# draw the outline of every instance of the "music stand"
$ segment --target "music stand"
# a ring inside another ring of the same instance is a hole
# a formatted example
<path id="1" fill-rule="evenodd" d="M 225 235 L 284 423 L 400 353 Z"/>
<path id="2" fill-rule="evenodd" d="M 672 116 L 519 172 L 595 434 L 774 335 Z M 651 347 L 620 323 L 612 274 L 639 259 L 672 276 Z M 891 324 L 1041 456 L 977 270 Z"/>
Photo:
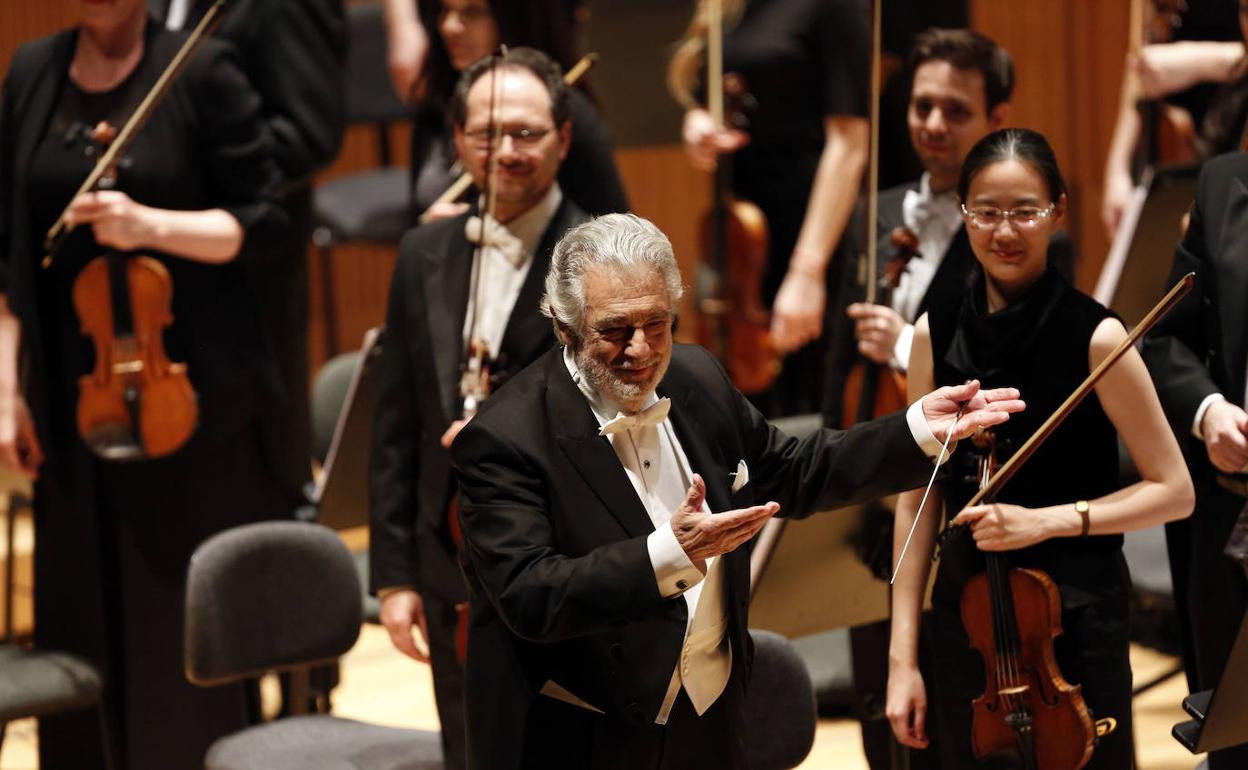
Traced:
<path id="1" fill-rule="evenodd" d="M 1248 743 L 1248 621 L 1242 623 L 1219 683 L 1214 690 L 1194 693 L 1183 700 L 1183 708 L 1195 719 L 1175 725 L 1172 731 L 1173 737 L 1195 754 L 1220 750 Z"/>
<path id="2" fill-rule="evenodd" d="M 1182 237 L 1182 218 L 1193 202 L 1199 166 L 1174 166 L 1146 170 L 1122 217 L 1117 234 L 1107 256 L 1093 293 L 1094 298 L 1126 319 L 1141 319 L 1165 292 L 1175 247 Z"/>
<path id="3" fill-rule="evenodd" d="M 368 468 L 372 450 L 373 423 L 380 384 L 380 360 L 383 341 L 381 326 L 366 331 L 360 352 L 361 359 L 348 388 L 322 471 L 311 494 L 312 502 L 316 506 L 318 523 L 336 530 L 368 524 Z"/>

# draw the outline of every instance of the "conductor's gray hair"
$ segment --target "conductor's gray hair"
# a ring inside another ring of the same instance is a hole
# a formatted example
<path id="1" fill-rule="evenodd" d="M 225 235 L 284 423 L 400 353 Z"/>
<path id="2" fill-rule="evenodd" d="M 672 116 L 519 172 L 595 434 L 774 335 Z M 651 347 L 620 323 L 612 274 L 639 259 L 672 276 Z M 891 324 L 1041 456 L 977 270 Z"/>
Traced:
<path id="1" fill-rule="evenodd" d="M 608 214 L 569 229 L 555 246 L 545 282 L 545 294 L 541 303 L 541 312 L 553 320 L 557 335 L 562 331 L 572 334 L 577 342 L 585 336 L 584 319 L 586 307 L 585 275 L 592 269 L 605 268 L 622 282 L 645 281 L 656 272 L 663 280 L 670 306 L 675 311 L 683 294 L 681 275 L 669 239 L 649 221 L 631 214 Z"/>

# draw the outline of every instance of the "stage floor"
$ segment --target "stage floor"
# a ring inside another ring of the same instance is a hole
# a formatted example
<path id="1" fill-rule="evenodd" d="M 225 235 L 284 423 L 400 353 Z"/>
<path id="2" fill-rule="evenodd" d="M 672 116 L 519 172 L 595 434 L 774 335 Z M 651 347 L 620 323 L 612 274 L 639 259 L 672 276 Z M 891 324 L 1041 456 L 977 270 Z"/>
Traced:
<path id="1" fill-rule="evenodd" d="M 433 703 L 431 679 L 428 668 L 403 657 L 391 648 L 386 632 L 378 626 L 366 625 L 357 644 L 343 660 L 342 683 L 335 693 L 335 713 L 342 716 L 398 726 L 437 729 L 438 724 Z M 1139 770 L 1192 770 L 1199 760 L 1170 737 L 1171 726 L 1185 717 L 1178 704 L 1185 694 L 1185 680 L 1177 675 L 1135 700 Z M 857 770 L 866 768 L 856 722 L 845 719 L 823 719 L 819 723 L 814 750 L 800 767 L 804 770 Z M 0 770 L 37 770 L 35 725 L 32 719 L 10 723 L 0 758 Z M 1146 681 L 1174 666 L 1174 659 L 1144 648 L 1132 647 L 1132 664 L 1137 682 Z"/>

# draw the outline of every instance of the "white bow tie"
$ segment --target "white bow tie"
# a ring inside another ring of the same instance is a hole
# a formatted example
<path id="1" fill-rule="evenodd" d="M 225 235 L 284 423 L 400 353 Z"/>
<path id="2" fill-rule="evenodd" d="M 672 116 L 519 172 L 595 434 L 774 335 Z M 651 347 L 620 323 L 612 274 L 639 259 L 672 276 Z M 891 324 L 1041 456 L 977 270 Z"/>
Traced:
<path id="1" fill-rule="evenodd" d="M 514 267 L 519 268 L 524 262 L 527 255 L 523 242 L 509 231 L 506 226 L 498 222 L 487 214 L 484 218 L 486 223 L 483 229 L 482 224 L 482 218 L 477 216 L 470 217 L 465 224 L 465 234 L 469 242 L 494 248 L 500 252 Z"/>
<path id="2" fill-rule="evenodd" d="M 648 426 L 657 425 L 665 420 L 669 414 L 671 403 L 669 398 L 665 397 L 638 413 L 629 415 L 620 413 L 601 427 L 599 435 L 603 436 L 632 429 Z"/>

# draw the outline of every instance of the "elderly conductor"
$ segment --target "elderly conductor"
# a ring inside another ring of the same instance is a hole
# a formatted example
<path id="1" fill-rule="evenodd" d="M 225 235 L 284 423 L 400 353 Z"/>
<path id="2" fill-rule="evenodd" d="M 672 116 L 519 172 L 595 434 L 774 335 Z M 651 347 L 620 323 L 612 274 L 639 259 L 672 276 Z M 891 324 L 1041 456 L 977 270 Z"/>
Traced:
<path id="1" fill-rule="evenodd" d="M 672 325 L 683 287 L 670 243 L 651 223 L 630 215 L 609 215 L 571 229 L 554 249 L 543 305 L 562 344 L 520 373 L 461 431 L 451 450 L 462 493 L 463 558 L 471 602 L 466 681 L 469 768 L 490 768 L 744 768 L 743 700 L 753 654 L 747 630 L 748 555 L 743 546 L 772 514 L 799 515 L 922 485 L 948 432 L 956 439 L 1024 408 L 1015 390 L 979 391 L 977 383 L 937 390 L 902 412 L 844 431 L 824 430 L 800 442 L 773 429 L 728 380 L 720 365 L 700 347 L 672 344 Z"/>

